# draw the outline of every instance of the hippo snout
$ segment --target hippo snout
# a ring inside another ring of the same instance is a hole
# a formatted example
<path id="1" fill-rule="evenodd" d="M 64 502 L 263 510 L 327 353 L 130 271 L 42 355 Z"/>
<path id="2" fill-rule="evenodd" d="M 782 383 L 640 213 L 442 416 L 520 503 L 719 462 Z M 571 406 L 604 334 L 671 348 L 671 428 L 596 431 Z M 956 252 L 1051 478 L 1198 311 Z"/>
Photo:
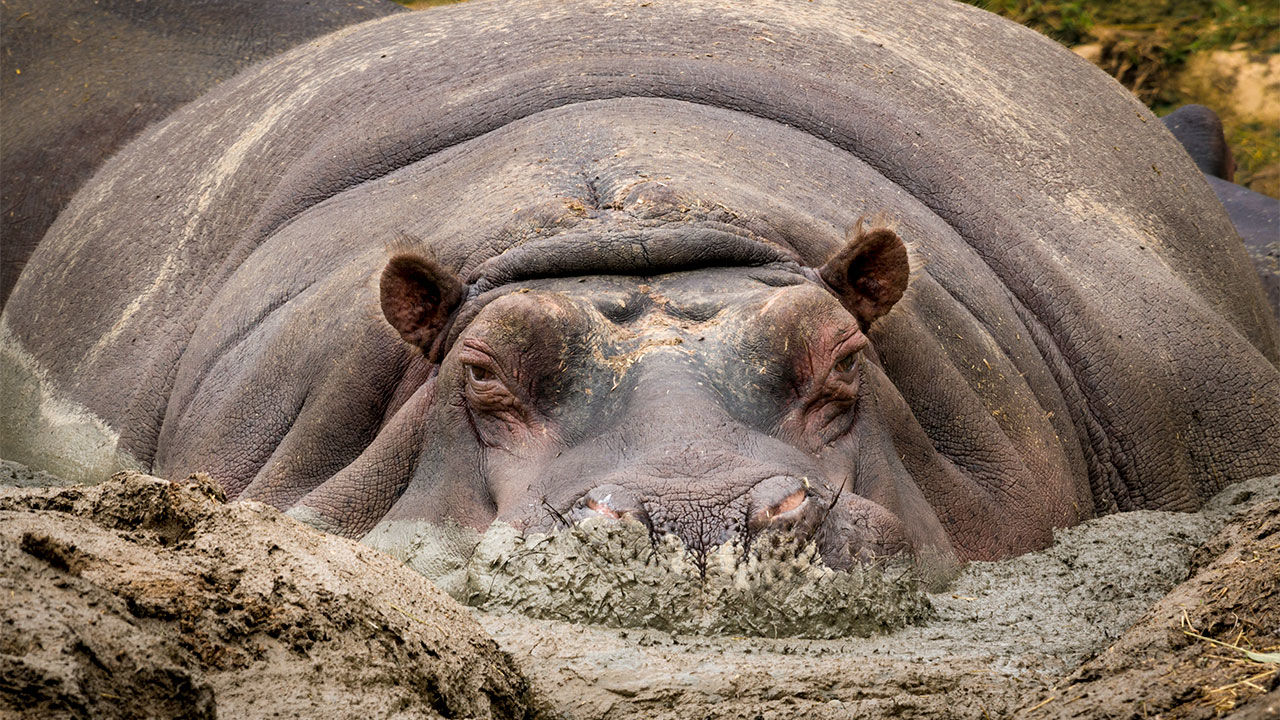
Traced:
<path id="1" fill-rule="evenodd" d="M 784 533 L 801 541 L 810 540 L 823 521 L 830 506 L 818 497 L 807 478 L 786 474 L 777 474 L 756 482 L 737 498 L 729 502 L 717 503 L 707 498 L 649 495 L 643 498 L 641 492 L 613 483 L 597 485 L 580 497 L 566 514 L 566 519 L 574 523 L 598 517 L 639 522 L 651 532 L 674 534 L 695 551 L 707 550 L 738 537 L 747 541 L 763 532 Z"/>
<path id="2" fill-rule="evenodd" d="M 847 568 L 857 564 L 869 564 L 881 559 L 915 551 L 906 528 L 899 517 L 878 503 L 856 495 L 849 494 L 840 496 L 824 515 L 822 528 L 816 540 L 825 563 L 836 568 Z"/>

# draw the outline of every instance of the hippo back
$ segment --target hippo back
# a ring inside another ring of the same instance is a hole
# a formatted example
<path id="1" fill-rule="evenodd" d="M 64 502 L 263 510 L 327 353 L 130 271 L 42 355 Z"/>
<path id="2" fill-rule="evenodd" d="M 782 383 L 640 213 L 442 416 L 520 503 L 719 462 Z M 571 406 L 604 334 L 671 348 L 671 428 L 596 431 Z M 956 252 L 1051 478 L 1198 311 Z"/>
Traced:
<path id="1" fill-rule="evenodd" d="M 35 0 L 13 0 L 0 6 L 0 38 L 5 50 L 0 59 L 0 119 L 6 131 L 0 137 L 0 162 L 5 180 L 0 199 L 5 210 L 0 219 L 0 234 L 5 238 L 0 273 L 0 307 L 5 302 L 27 258 L 74 191 L 112 154 L 138 133 L 219 82 L 259 60 L 336 29 L 404 10 L 388 0 L 150 0 L 142 4 L 131 0 L 68 0 L 52 3 Z"/>

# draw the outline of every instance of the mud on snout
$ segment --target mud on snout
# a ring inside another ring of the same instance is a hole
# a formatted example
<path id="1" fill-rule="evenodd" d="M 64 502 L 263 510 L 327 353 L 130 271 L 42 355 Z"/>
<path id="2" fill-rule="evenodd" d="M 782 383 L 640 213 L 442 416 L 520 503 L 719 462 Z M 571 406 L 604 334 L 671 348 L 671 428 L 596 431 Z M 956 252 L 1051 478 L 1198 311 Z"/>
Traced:
<path id="1" fill-rule="evenodd" d="M 855 564 L 848 570 L 835 570 L 824 563 L 816 543 L 784 533 L 761 533 L 746 543 L 739 537 L 703 552 L 692 551 L 675 534 L 655 535 L 643 524 L 627 518 L 590 517 L 552 532 L 524 532 L 498 521 L 482 534 L 469 528 L 402 522 L 382 523 L 363 541 L 398 557 L 425 574 L 460 601 L 488 611 L 521 613 L 532 617 L 629 628 L 640 627 L 682 633 L 821 638 L 864 636 L 923 622 L 933 614 L 914 562 L 905 556 Z"/>

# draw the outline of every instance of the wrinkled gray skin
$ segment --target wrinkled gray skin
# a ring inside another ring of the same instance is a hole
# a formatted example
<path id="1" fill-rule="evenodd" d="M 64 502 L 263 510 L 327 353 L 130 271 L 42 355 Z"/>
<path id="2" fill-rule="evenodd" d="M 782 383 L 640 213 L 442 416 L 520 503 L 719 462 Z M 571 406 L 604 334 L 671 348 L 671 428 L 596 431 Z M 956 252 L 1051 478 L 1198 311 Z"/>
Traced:
<path id="1" fill-rule="evenodd" d="M 0 6 L 0 137 L 0 235 L 3 239 L 0 267 L 0 308 L 5 303 L 29 255 L 75 191 L 105 159 L 148 126 L 254 62 L 343 27 L 404 10 L 387 0 L 22 0 L 5 0 Z"/>
<path id="2" fill-rule="evenodd" d="M 1187 155 L 1148 111 L 1103 73 L 1037 34 L 968 6 L 934 2 L 475 2 L 361 25 L 289 52 L 227 82 L 146 133 L 107 164 L 51 227 L 3 314 L 6 427 L 0 453 L 35 465 L 129 463 L 169 476 L 205 469 L 240 497 L 259 498 L 352 537 L 395 523 L 511 524 L 537 530 L 591 515 L 630 516 L 704 549 L 735 534 L 777 529 L 815 537 L 832 565 L 905 550 L 937 562 L 1000 557 L 1049 544 L 1053 529 L 1120 508 L 1191 509 L 1226 482 L 1280 471 L 1280 347 L 1257 280 L 1222 208 Z"/>
<path id="3" fill-rule="evenodd" d="M 1223 179 L 1212 176 L 1205 176 L 1210 186 L 1228 211 L 1261 280 L 1274 317 L 1280 318 L 1280 201 Z"/>
<path id="4" fill-rule="evenodd" d="M 1235 163 L 1224 137 L 1221 121 L 1211 109 L 1200 105 L 1188 105 L 1179 108 L 1162 119 L 1164 123 L 1183 146 L 1204 174 L 1211 187 L 1222 203 L 1241 238 L 1262 282 L 1268 303 L 1275 317 L 1280 318 L 1280 201 L 1233 183 Z"/>

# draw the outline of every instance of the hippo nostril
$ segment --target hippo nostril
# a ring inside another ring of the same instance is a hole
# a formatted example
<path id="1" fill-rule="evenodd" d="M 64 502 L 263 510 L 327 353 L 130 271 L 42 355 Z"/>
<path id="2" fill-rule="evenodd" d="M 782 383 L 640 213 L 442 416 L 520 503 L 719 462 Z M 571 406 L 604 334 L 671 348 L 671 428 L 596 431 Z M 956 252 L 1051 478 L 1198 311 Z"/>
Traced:
<path id="1" fill-rule="evenodd" d="M 617 511 L 607 505 L 607 499 L 604 501 L 597 501 L 589 497 L 585 499 L 585 505 L 589 508 L 602 515 L 616 519 L 620 517 Z"/>
<path id="2" fill-rule="evenodd" d="M 750 501 L 751 513 L 748 519 L 748 531 L 754 533 L 767 528 L 808 532 L 814 504 L 809 499 L 810 494 L 808 483 L 804 480 L 789 476 L 775 476 L 759 483 L 750 493 Z"/>
<path id="3" fill-rule="evenodd" d="M 582 520 L 592 516 L 600 516 L 616 519 L 632 519 L 650 527 L 650 519 L 642 502 L 629 490 L 617 485 L 603 485 L 592 489 L 581 498 L 575 507 L 572 516 L 574 520 Z"/>
<path id="4" fill-rule="evenodd" d="M 780 503 L 767 510 L 773 517 L 796 509 L 807 500 L 807 491 L 804 489 L 800 489 L 790 495 Z"/>

